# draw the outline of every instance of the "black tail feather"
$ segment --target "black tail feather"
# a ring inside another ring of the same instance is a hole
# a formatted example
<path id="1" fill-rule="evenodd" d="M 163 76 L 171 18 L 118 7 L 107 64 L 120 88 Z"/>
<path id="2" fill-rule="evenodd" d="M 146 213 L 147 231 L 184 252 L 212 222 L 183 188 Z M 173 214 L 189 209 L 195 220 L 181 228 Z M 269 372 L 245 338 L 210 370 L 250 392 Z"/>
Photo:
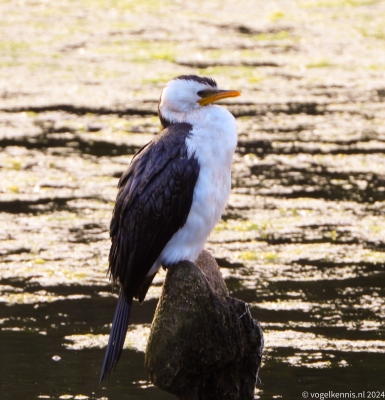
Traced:
<path id="1" fill-rule="evenodd" d="M 129 323 L 132 299 L 128 300 L 123 291 L 121 291 L 115 313 L 113 321 L 108 344 L 105 355 L 100 378 L 100 383 L 104 380 L 108 379 L 111 373 L 115 368 L 118 361 L 121 355 L 127 331 Z"/>

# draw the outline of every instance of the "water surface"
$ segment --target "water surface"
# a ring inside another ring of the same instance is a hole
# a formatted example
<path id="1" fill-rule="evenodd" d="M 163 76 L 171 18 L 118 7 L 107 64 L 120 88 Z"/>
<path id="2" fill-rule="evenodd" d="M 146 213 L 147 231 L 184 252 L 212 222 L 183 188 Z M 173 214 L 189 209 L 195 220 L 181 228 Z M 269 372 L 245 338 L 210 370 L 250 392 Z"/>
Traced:
<path id="1" fill-rule="evenodd" d="M 100 387 L 98 381 L 117 296 L 106 276 L 109 245 L 108 228 L 119 178 L 135 152 L 160 130 L 156 114 L 158 97 L 165 82 L 176 75 L 192 73 L 214 77 L 223 88 L 239 89 L 243 96 L 225 103 L 238 120 L 239 142 L 233 165 L 233 190 L 222 222 L 217 226 L 206 246 L 218 260 L 232 296 L 246 301 L 265 332 L 266 347 L 255 398 L 302 399 L 302 393 L 351 393 L 385 391 L 384 334 L 385 303 L 385 172 L 384 7 L 382 1 L 296 1 L 276 0 L 257 4 L 249 0 L 196 2 L 164 1 L 62 1 L 54 4 L 28 0 L 0 3 L 0 28 L 4 41 L 0 43 L 0 224 L 0 398 L 13 400 L 38 399 L 173 399 L 151 385 L 145 372 L 143 351 L 164 276 L 160 274 L 142 307 L 135 303 L 130 333 L 121 359 L 111 379 Z"/>

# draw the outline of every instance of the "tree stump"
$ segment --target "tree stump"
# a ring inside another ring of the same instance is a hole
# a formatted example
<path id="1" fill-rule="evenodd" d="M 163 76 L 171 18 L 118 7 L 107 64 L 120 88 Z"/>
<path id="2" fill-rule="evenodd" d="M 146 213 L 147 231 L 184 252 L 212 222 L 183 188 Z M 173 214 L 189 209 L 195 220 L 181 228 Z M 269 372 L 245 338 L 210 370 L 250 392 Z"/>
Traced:
<path id="1" fill-rule="evenodd" d="M 169 268 L 151 328 L 151 332 L 146 351 L 145 365 L 151 380 L 156 387 L 175 395 L 181 400 L 241 400 L 254 399 L 254 392 L 260 366 L 263 348 L 263 334 L 258 322 L 252 319 L 247 304 L 239 300 L 230 297 L 216 261 L 207 251 L 203 251 L 197 261 L 197 265 L 187 261 L 183 261 Z"/>

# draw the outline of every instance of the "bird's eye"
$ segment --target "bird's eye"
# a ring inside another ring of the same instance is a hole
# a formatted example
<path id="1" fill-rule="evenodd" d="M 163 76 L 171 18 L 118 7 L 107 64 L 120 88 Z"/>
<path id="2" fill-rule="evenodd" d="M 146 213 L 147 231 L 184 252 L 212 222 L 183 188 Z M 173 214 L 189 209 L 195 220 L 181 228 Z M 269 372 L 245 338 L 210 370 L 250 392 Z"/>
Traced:
<path id="1" fill-rule="evenodd" d="M 197 95 L 201 97 L 202 98 L 208 97 L 208 96 L 212 95 L 215 90 L 213 89 L 205 89 L 207 90 L 202 90 L 197 92 Z"/>

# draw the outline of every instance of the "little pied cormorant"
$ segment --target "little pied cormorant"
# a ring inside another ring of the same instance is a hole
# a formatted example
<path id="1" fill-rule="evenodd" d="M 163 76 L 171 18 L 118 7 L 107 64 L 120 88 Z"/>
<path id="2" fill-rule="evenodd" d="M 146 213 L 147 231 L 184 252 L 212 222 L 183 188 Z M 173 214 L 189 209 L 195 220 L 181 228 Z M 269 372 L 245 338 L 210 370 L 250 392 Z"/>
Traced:
<path id="1" fill-rule="evenodd" d="M 168 267 L 183 260 L 195 262 L 214 226 L 220 219 L 230 192 L 231 184 L 231 165 L 237 142 L 237 134 L 235 120 L 232 114 L 222 107 L 211 104 L 221 99 L 239 96 L 240 92 L 233 90 L 221 90 L 213 79 L 191 75 L 182 75 L 170 81 L 162 91 L 158 109 L 163 131 L 136 153 L 129 167 L 119 180 L 117 197 L 110 226 L 111 246 L 109 257 L 109 272 L 111 278 L 119 283 L 121 288 L 102 369 L 100 381 L 108 378 L 120 357 L 127 331 L 133 297 L 143 302 L 149 287 L 161 265 Z"/>

